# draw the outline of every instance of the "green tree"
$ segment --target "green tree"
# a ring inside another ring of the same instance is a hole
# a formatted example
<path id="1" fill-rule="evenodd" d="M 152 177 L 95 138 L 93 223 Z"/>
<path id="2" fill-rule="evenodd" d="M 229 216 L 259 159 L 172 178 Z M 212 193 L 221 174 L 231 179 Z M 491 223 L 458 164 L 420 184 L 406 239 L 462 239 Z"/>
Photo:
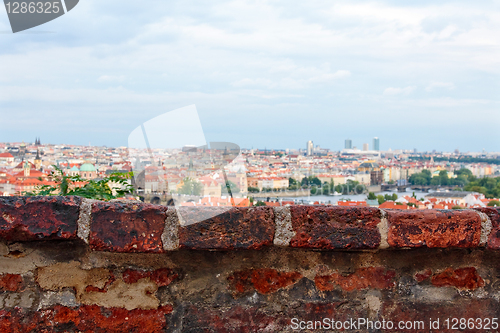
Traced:
<path id="1" fill-rule="evenodd" d="M 413 185 L 430 185 L 431 181 L 431 174 L 429 170 L 425 169 L 421 171 L 423 172 L 412 174 L 409 178 L 409 182 Z"/>
<path id="2" fill-rule="evenodd" d="M 308 177 L 304 177 L 303 179 L 302 177 L 301 184 L 303 186 L 309 186 L 309 179 Z"/>
<path id="3" fill-rule="evenodd" d="M 325 181 L 322 187 L 321 186 L 321 191 L 323 195 L 329 195 L 330 191 L 330 187 L 328 183 L 326 182 Z"/>
<path id="4" fill-rule="evenodd" d="M 258 193 L 260 192 L 259 188 L 255 187 L 248 187 L 248 192 L 253 193 Z"/>
<path id="5" fill-rule="evenodd" d="M 65 175 L 63 171 L 58 167 L 53 165 L 55 170 L 50 173 L 48 177 L 50 181 L 55 183 L 55 185 L 43 185 L 38 187 L 32 192 L 24 192 L 21 194 L 28 196 L 40 195 L 41 196 L 80 196 L 85 198 L 101 200 L 110 200 L 125 196 L 128 194 L 132 194 L 134 190 L 133 186 L 129 183 L 129 179 L 133 176 L 132 173 L 114 173 L 108 176 L 98 180 L 89 180 L 81 178 L 79 175 L 73 176 Z"/>
<path id="6" fill-rule="evenodd" d="M 398 195 L 395 193 L 391 194 L 393 195 L 389 194 L 385 194 L 384 197 L 385 201 L 394 201 L 398 199 Z"/>
<path id="7" fill-rule="evenodd" d="M 466 168 L 462 168 L 458 170 L 457 170 L 454 172 L 457 177 L 463 176 L 465 179 L 468 179 L 472 177 L 472 171 Z"/>
<path id="8" fill-rule="evenodd" d="M 367 199 L 370 200 L 376 200 L 377 198 L 377 197 L 373 192 L 369 192 L 368 195 Z"/>
<path id="9" fill-rule="evenodd" d="M 500 177 L 492 178 L 490 177 L 480 178 L 481 179 L 473 178 L 469 178 L 472 180 L 464 187 L 465 191 L 469 191 L 478 192 L 484 194 L 488 198 L 495 198 L 500 196 Z"/>
<path id="10" fill-rule="evenodd" d="M 496 200 L 492 200 L 486 205 L 489 207 L 500 207 L 500 201 Z"/>
<path id="11" fill-rule="evenodd" d="M 317 187 L 316 186 L 312 186 L 311 190 L 310 191 L 311 195 L 316 195 L 317 191 Z"/>
<path id="12" fill-rule="evenodd" d="M 203 185 L 194 179 L 189 177 L 187 177 L 183 179 L 183 184 L 179 191 L 180 194 L 193 195 L 200 196 L 203 188 Z"/>
<path id="13" fill-rule="evenodd" d="M 257 203 L 253 206 L 266 206 L 266 204 L 265 203 L 261 201 L 257 201 Z"/>
<path id="14" fill-rule="evenodd" d="M 321 180 L 317 177 L 310 176 L 309 179 L 310 177 L 310 184 L 316 185 L 317 186 L 321 186 Z"/>
<path id="15" fill-rule="evenodd" d="M 384 196 L 382 195 L 378 195 L 377 198 L 379 205 L 385 202 L 386 201 Z"/>

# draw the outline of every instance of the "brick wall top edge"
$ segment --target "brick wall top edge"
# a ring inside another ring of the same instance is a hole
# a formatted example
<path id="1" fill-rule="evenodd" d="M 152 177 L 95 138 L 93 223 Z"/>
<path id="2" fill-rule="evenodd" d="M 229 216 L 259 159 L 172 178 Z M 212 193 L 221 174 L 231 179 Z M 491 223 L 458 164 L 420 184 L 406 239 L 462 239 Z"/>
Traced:
<path id="1" fill-rule="evenodd" d="M 31 241 L 79 239 L 79 229 L 88 228 L 86 241 L 93 251 L 161 253 L 177 249 L 214 250 L 259 249 L 273 245 L 274 237 L 286 228 L 290 236 L 287 243 L 279 245 L 306 249 L 327 250 L 354 250 L 388 248 L 396 249 L 425 247 L 450 248 L 474 248 L 485 247 L 490 250 L 500 249 L 500 208 L 487 207 L 467 210 L 382 210 L 371 207 L 350 207 L 307 205 L 295 205 L 282 207 L 287 212 L 275 215 L 272 207 L 168 207 L 139 202 L 114 200 L 110 202 L 90 201 L 77 197 L 0 197 L 0 240 L 7 243 Z M 486 245 L 481 239 L 487 239 Z"/>

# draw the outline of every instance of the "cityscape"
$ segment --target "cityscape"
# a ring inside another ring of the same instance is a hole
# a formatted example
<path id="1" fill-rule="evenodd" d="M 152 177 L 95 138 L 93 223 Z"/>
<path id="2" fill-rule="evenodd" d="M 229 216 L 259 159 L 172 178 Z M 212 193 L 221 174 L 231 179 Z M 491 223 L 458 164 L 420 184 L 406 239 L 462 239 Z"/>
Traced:
<path id="1" fill-rule="evenodd" d="M 43 187 L 55 186 L 57 181 L 53 176 L 54 171 L 60 170 L 67 177 L 76 177 L 70 186 L 77 187 L 82 186 L 91 181 L 104 179 L 115 173 L 129 174 L 128 183 L 134 188 L 133 195 L 127 195 L 125 199 L 138 200 L 160 204 L 173 204 L 181 206 L 233 206 L 305 204 L 374 207 L 393 209 L 457 209 L 498 205 L 500 194 L 500 152 L 450 152 L 380 149 L 380 138 L 374 137 L 370 143 L 360 143 L 361 149 L 357 148 L 358 143 L 345 138 L 344 149 L 335 151 L 315 145 L 311 140 L 306 142 L 305 148 L 291 149 L 246 149 L 233 145 L 229 147 L 203 147 L 187 146 L 176 149 L 155 149 L 143 150 L 124 147 L 84 146 L 64 144 L 44 144 L 39 137 L 32 142 L 12 142 L 0 143 L 0 196 L 11 196 L 39 193 Z"/>

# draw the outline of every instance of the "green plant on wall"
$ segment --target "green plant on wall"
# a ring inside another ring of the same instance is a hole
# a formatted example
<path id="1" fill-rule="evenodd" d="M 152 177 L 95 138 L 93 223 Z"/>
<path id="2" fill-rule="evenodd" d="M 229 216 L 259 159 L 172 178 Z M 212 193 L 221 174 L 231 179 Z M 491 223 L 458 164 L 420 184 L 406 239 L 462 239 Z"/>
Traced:
<path id="1" fill-rule="evenodd" d="M 52 166 L 56 169 L 50 173 L 49 180 L 55 185 L 43 185 L 38 187 L 32 192 L 24 192 L 21 194 L 28 196 L 80 196 L 85 198 L 101 200 L 110 200 L 125 196 L 134 192 L 134 187 L 127 181 L 132 177 L 132 173 L 115 173 L 98 180 L 89 180 L 81 178 L 79 175 L 71 176 L 66 175 L 58 166 Z M 79 187 L 78 182 L 84 185 Z"/>

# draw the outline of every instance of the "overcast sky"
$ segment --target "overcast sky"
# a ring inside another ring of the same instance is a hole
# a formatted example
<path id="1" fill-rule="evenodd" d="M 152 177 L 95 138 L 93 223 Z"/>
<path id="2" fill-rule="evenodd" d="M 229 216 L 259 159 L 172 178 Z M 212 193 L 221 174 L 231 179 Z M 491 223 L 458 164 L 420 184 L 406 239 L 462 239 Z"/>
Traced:
<path id="1" fill-rule="evenodd" d="M 72 11 L 53 21 L 25 32 L 11 34 L 6 11 L 0 9 L 0 141 L 33 141 L 37 135 L 45 142 L 117 146 L 126 145 L 129 134 L 142 123 L 171 110 L 195 104 L 207 141 L 230 141 L 247 148 L 305 148 L 308 139 L 317 146 L 341 150 L 347 137 L 359 148 L 376 136 L 380 138 L 380 148 L 459 151 L 500 151 L 500 1 L 405 1 L 259 1 L 213 1 L 211 5 L 198 1 L 165 1 L 81 0 Z"/>

